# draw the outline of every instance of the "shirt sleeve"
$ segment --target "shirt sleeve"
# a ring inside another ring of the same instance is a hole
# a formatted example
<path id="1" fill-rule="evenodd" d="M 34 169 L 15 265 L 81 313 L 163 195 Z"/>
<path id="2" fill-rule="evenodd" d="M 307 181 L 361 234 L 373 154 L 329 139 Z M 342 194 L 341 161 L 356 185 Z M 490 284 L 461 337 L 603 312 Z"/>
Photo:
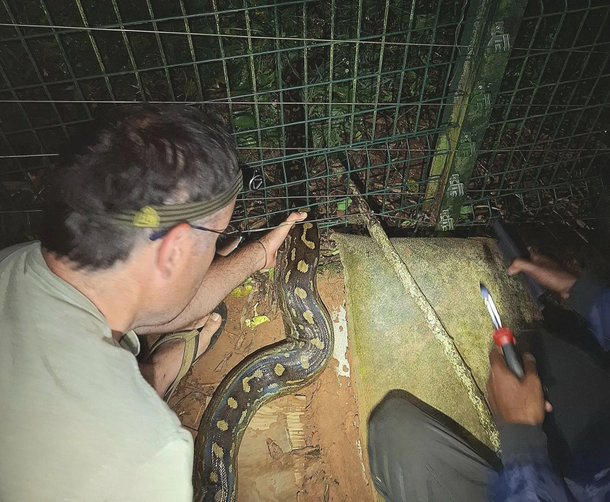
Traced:
<path id="1" fill-rule="evenodd" d="M 180 438 L 171 442 L 160 450 L 147 462 L 135 470 L 132 475 L 127 478 L 125 486 L 119 488 L 116 493 L 117 499 L 126 502 L 192 502 L 193 494 L 192 482 L 193 452 L 192 441 Z"/>
<path id="2" fill-rule="evenodd" d="M 569 294 L 569 302 L 573 309 L 589 321 L 591 332 L 603 349 L 607 351 L 610 350 L 610 291 L 600 279 L 586 275 L 582 275 L 571 288 Z"/>
<path id="3" fill-rule="evenodd" d="M 536 502 L 571 502 L 573 498 L 564 481 L 553 468 L 548 456 L 546 437 L 540 426 L 520 424 L 506 424 L 500 431 L 503 467 L 492 485 L 493 497 L 494 502 L 521 502 L 525 501 Z"/>

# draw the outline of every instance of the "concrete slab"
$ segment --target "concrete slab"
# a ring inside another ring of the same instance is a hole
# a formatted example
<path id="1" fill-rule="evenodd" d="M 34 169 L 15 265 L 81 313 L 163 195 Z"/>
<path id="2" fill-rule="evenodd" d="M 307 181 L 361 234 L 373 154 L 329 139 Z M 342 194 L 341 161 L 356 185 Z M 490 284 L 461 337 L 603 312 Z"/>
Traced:
<path id="1" fill-rule="evenodd" d="M 347 297 L 348 329 L 361 417 L 367 419 L 374 406 L 392 389 L 405 389 L 457 421 L 482 441 L 489 444 L 463 386 L 453 371 L 439 343 L 433 338 L 422 313 L 407 295 L 374 241 L 367 237 L 336 234 L 335 239 L 338 243 L 345 274 Z M 492 326 L 479 292 L 479 283 L 483 282 L 490 289 L 504 323 L 515 331 L 539 317 L 538 311 L 518 280 L 507 276 L 501 255 L 494 241 L 489 239 L 440 239 L 392 239 L 393 244 L 432 305 L 472 371 L 480 388 L 484 389 L 488 371 L 488 351 L 492 343 Z"/>

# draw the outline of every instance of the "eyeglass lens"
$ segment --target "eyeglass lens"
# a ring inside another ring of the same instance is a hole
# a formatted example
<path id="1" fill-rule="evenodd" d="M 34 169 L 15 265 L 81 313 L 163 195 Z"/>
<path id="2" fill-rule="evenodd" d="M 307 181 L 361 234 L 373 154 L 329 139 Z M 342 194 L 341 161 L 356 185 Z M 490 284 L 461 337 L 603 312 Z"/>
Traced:
<path id="1" fill-rule="evenodd" d="M 228 227 L 223 234 L 220 234 L 216 242 L 216 254 L 223 256 L 227 256 L 236 249 L 243 239 L 241 233 L 232 227 Z"/>

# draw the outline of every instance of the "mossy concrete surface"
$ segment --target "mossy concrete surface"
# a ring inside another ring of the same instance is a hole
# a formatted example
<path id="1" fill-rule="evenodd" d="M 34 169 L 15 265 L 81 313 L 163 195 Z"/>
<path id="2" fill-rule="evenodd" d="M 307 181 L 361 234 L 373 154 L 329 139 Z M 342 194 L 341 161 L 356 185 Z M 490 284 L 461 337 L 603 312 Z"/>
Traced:
<path id="1" fill-rule="evenodd" d="M 463 386 L 457 377 L 440 345 L 433 336 L 421 311 L 406 293 L 376 243 L 368 237 L 335 234 L 345 274 L 347 297 L 348 328 L 361 416 L 365 419 L 389 390 L 405 389 L 457 421 L 482 441 L 489 444 Z M 488 371 L 488 352 L 492 344 L 493 327 L 481 296 L 479 284 L 483 282 L 492 294 L 504 324 L 516 331 L 538 318 L 538 310 L 519 280 L 508 276 L 504 262 L 495 242 L 489 239 L 410 239 L 392 239 L 392 243 L 441 320 L 472 372 L 480 388 L 484 390 Z"/>

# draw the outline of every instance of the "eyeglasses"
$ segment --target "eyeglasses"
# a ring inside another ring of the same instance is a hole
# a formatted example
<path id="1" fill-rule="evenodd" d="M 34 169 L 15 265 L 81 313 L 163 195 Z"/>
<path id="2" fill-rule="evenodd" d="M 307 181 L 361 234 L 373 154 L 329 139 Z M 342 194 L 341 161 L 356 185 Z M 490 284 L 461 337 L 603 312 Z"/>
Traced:
<path id="1" fill-rule="evenodd" d="M 235 250 L 243 240 L 244 238 L 241 231 L 231 226 L 222 231 L 215 230 L 195 225 L 189 223 L 190 227 L 197 230 L 219 234 L 216 243 L 216 254 L 223 256 L 227 256 Z M 157 240 L 165 236 L 171 229 L 163 229 L 155 232 L 150 235 L 149 239 L 153 241 Z"/>
<path id="2" fill-rule="evenodd" d="M 244 239 L 242 231 L 238 230 L 231 226 L 227 227 L 224 231 L 218 231 L 195 225 L 188 223 L 193 229 L 210 232 L 218 234 L 218 238 L 216 242 L 216 254 L 223 256 L 227 256 L 237 248 Z M 243 191 L 253 191 L 261 189 L 264 184 L 263 175 L 260 169 L 251 167 L 246 164 L 240 164 L 239 166 L 242 171 L 244 183 Z M 170 229 L 161 229 L 152 233 L 149 238 L 152 242 L 166 236 Z"/>

